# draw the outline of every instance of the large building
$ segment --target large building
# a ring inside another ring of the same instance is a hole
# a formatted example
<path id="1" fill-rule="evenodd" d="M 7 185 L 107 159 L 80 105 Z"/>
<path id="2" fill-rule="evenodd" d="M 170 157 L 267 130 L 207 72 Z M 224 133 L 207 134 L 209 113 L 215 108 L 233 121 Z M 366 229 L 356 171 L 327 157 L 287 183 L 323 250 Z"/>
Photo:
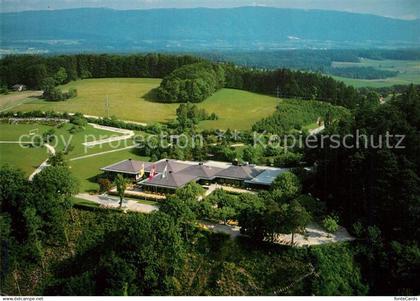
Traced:
<path id="1" fill-rule="evenodd" d="M 146 191 L 165 193 L 170 193 L 179 188 L 183 187 L 189 183 L 194 182 L 204 185 L 208 185 L 212 183 L 216 183 L 246 188 L 269 188 L 278 175 L 289 170 L 286 169 L 252 165 L 248 164 L 240 165 L 236 165 L 229 163 L 213 161 L 200 162 L 182 161 L 164 159 L 154 163 L 138 161 L 129 159 L 100 169 L 106 173 L 117 174 L 122 174 L 128 177 L 131 177 Z"/>

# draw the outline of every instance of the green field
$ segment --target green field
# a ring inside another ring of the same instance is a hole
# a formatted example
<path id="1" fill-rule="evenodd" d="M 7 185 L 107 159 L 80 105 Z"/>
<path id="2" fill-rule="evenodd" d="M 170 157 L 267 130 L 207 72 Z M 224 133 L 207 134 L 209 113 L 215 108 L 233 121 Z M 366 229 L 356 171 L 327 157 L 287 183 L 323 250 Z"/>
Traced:
<path id="1" fill-rule="evenodd" d="M 60 128 L 38 124 L 0 124 L 0 141 L 19 141 L 19 137 L 23 136 L 22 141 L 31 141 L 33 135 L 39 135 L 53 127 L 58 138 L 55 143 L 50 143 L 58 150 L 63 150 L 65 145 L 64 141 L 70 141 L 74 148 L 66 157 L 69 160 L 87 155 L 98 154 L 98 156 L 82 159 L 75 161 L 69 161 L 69 165 L 74 175 L 80 180 L 81 186 L 81 191 L 87 191 L 97 189 L 99 186 L 90 179 L 100 173 L 99 169 L 105 166 L 131 157 L 134 159 L 139 157 L 133 154 L 131 150 L 122 150 L 114 153 L 102 154 L 102 153 L 115 148 L 110 145 L 106 144 L 87 149 L 81 144 L 85 141 L 85 137 L 89 135 L 88 141 L 96 140 L 95 138 L 104 138 L 116 135 L 111 132 L 95 129 L 89 125 L 83 132 L 72 135 L 68 131 L 71 125 L 67 124 Z M 7 164 L 23 170 L 28 177 L 42 162 L 48 158 L 48 153 L 45 147 L 38 147 L 24 148 L 17 144 L 10 144 L 0 143 L 0 165 Z M 124 143 L 117 147 L 119 149 L 123 148 L 127 145 Z M 132 145 L 133 141 L 129 141 L 127 144 Z"/>
<path id="2" fill-rule="evenodd" d="M 360 63 L 342 62 L 334 62 L 332 67 L 373 67 L 377 69 L 393 71 L 398 71 L 399 73 L 397 76 L 385 79 L 369 80 L 345 78 L 344 77 L 332 76 L 337 80 L 343 81 L 345 83 L 357 87 L 383 87 L 397 85 L 420 84 L 420 61 L 385 60 L 379 60 L 361 59 Z"/>
<path id="3" fill-rule="evenodd" d="M 134 160 L 147 160 L 147 158 L 141 157 L 135 154 L 135 150 L 123 150 L 123 151 L 101 155 L 96 157 L 89 158 L 76 161 L 71 161 L 69 165 L 72 172 L 80 181 L 80 191 L 86 192 L 90 192 L 97 191 L 99 187 L 97 183 L 96 176 L 101 173 L 100 168 L 107 166 L 120 161 L 125 160 L 130 158 Z"/>
<path id="4" fill-rule="evenodd" d="M 175 118 L 175 113 L 179 104 L 165 104 L 152 102 L 145 99 L 146 95 L 160 84 L 161 79 L 131 78 L 114 78 L 110 79 L 93 79 L 76 81 L 63 86 L 64 90 L 72 87 L 78 89 L 78 97 L 67 101 L 59 102 L 50 102 L 40 99 L 29 98 L 12 110 L 29 111 L 34 110 L 64 112 L 79 112 L 90 115 L 101 116 L 108 116 L 105 107 L 105 100 L 108 95 L 110 107 L 109 114 L 114 115 L 120 119 L 147 123 L 164 122 Z M 202 128 L 241 129 L 249 129 L 253 123 L 272 114 L 275 110 L 277 99 L 271 97 L 238 90 L 222 89 L 199 105 L 210 113 L 215 113 L 221 118 L 216 121 L 207 121 L 202 124 Z"/>

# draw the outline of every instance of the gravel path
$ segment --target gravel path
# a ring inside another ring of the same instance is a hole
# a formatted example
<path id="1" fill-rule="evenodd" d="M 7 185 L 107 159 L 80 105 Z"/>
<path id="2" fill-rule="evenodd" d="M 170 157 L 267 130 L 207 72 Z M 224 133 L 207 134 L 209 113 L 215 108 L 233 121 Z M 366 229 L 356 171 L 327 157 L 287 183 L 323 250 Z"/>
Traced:
<path id="1" fill-rule="evenodd" d="M 93 202 L 99 205 L 104 208 L 115 208 L 113 209 L 119 208 L 119 198 L 117 197 L 106 195 L 92 195 L 83 193 L 76 195 L 77 198 Z M 158 210 L 158 207 L 153 205 L 141 204 L 136 201 L 132 200 L 127 200 L 126 198 L 123 202 L 122 210 L 145 213 L 150 213 Z"/>
<path id="2" fill-rule="evenodd" d="M 124 147 L 126 148 L 121 148 L 113 150 L 97 153 L 83 156 L 70 159 L 69 161 L 75 161 L 84 159 L 89 158 L 95 157 L 111 153 L 122 151 L 135 148 L 138 146 L 136 145 L 131 145 L 133 146 Z"/>
<path id="3" fill-rule="evenodd" d="M 120 134 L 124 134 L 122 135 L 108 138 L 100 140 L 89 142 L 82 143 L 84 146 L 91 147 L 117 141 L 127 140 L 135 136 L 135 135 L 134 131 L 123 129 L 113 127 L 98 125 L 99 124 L 90 123 L 90 125 L 96 129 L 105 130 L 103 131 L 108 131 Z"/>
<path id="4" fill-rule="evenodd" d="M 36 174 L 37 175 L 39 173 L 45 168 L 49 166 L 48 161 L 48 159 L 47 159 L 30 175 L 29 180 L 30 181 L 32 181 Z M 56 152 L 55 148 L 48 144 L 44 144 L 44 145 L 47 149 L 50 154 L 55 155 L 56 153 Z"/>

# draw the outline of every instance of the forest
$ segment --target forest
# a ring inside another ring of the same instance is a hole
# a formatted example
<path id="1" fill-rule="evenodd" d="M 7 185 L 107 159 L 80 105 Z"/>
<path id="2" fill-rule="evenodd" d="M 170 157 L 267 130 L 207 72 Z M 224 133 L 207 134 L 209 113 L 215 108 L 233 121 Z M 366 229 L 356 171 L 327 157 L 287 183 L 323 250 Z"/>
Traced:
<path id="1" fill-rule="evenodd" d="M 327 134 L 353 134 L 357 131 L 375 137 L 375 145 L 386 132 L 405 135 L 404 149 L 378 148 L 355 148 L 351 149 L 326 147 L 326 149 L 307 150 L 304 158 L 310 162 L 317 162 L 317 176 L 305 183 L 313 194 L 326 201 L 328 208 L 338 213 L 345 224 L 354 229 L 356 235 L 362 239 L 364 247 L 358 259 L 362 267 L 362 272 L 370 288 L 370 294 L 393 294 L 397 291 L 413 294 L 418 294 L 417 276 L 420 271 L 419 225 L 420 211 L 420 162 L 418 154 L 420 150 L 420 88 L 412 85 L 402 94 L 395 97 L 388 103 L 381 105 L 374 102 L 367 102 L 356 110 L 353 118 L 333 122 L 327 129 Z M 364 143 L 365 139 L 361 137 L 359 143 Z"/>
<path id="2" fill-rule="evenodd" d="M 300 49 L 293 50 L 261 51 L 239 51 L 223 52 L 223 51 L 208 53 L 205 52 L 197 53 L 202 57 L 215 61 L 222 62 L 232 62 L 239 65 L 254 68 L 265 68 L 269 69 L 286 68 L 303 70 L 320 71 L 326 71 L 331 67 L 333 62 L 349 62 L 356 63 L 360 62 L 360 58 L 376 60 L 420 60 L 420 49 L 399 49 L 395 50 L 385 49 L 328 49 L 324 50 L 316 49 L 312 50 Z"/>

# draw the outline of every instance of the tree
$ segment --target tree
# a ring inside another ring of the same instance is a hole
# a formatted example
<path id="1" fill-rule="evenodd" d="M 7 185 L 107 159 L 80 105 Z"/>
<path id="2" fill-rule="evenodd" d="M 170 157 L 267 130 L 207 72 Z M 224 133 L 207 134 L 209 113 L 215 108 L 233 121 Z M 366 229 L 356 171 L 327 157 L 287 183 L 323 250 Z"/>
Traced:
<path id="1" fill-rule="evenodd" d="M 55 81 L 59 84 L 64 84 L 67 80 L 68 76 L 65 68 L 61 67 L 60 67 L 58 71 L 56 73 L 54 77 Z"/>
<path id="2" fill-rule="evenodd" d="M 285 172 L 278 176 L 275 180 L 272 186 L 273 191 L 274 190 L 280 190 L 288 200 L 292 199 L 296 197 L 301 193 L 302 187 L 301 183 L 298 177 L 294 174 L 290 172 Z"/>
<path id="3" fill-rule="evenodd" d="M 120 199 L 119 206 L 121 209 L 122 207 L 122 206 L 125 194 L 125 191 L 127 187 L 128 181 L 120 174 L 119 173 L 115 179 L 114 183 L 116 186 L 118 195 Z"/>
<path id="4" fill-rule="evenodd" d="M 23 172 L 7 165 L 5 165 L 0 168 L 0 212 L 9 214 L 10 220 L 11 233 L 19 241 L 25 240 L 27 236 L 27 232 L 26 225 L 22 221 L 24 218 L 24 213 L 25 209 L 28 204 L 27 200 L 27 196 L 30 190 L 29 184 Z"/>
<path id="5" fill-rule="evenodd" d="M 32 192 L 30 201 L 36 209 L 37 215 L 39 215 L 43 221 L 42 228 L 42 232 L 48 234 L 44 237 L 51 242 L 58 243 L 65 237 L 68 242 L 68 238 L 66 230 L 67 226 L 66 221 L 67 212 L 72 206 L 71 197 L 78 192 L 79 183 L 70 172 L 68 168 L 63 166 L 49 166 L 43 170 L 33 178 L 32 185 Z"/>
<path id="6" fill-rule="evenodd" d="M 127 296 L 134 295 L 137 288 L 135 284 L 136 276 L 135 266 L 126 262 L 125 260 L 119 257 L 112 251 L 111 254 L 101 259 L 97 268 L 97 271 L 95 275 L 96 285 L 98 289 L 99 295 L 112 296 Z"/>
<path id="7" fill-rule="evenodd" d="M 310 214 L 302 207 L 298 201 L 294 200 L 287 206 L 286 215 L 286 220 L 284 229 L 288 232 L 292 234 L 291 244 L 294 245 L 294 236 L 296 232 L 304 231 L 306 226 L 310 222 L 311 218 Z"/>
<path id="8" fill-rule="evenodd" d="M 334 244 L 330 245 L 317 246 L 310 249 L 310 258 L 318 277 L 312 277 L 312 281 L 311 285 L 313 294 L 325 296 L 351 295 L 362 296 L 366 295 L 368 291 L 368 286 L 363 282 L 361 273 L 356 263 L 350 246 L 346 244 Z"/>
<path id="9" fill-rule="evenodd" d="M 174 218 L 174 220 L 180 227 L 185 235 L 185 239 L 188 241 L 191 233 L 194 228 L 194 225 L 196 221 L 195 206 L 196 208 L 196 198 L 181 198 L 178 196 L 174 196 L 172 197 L 168 197 L 166 201 L 161 205 L 159 209 L 163 212 Z"/>
<path id="10" fill-rule="evenodd" d="M 188 184 L 182 188 L 177 190 L 175 194 L 179 199 L 183 200 L 196 201 L 199 196 L 203 195 L 205 191 L 203 187 L 200 185 L 196 183 L 193 182 Z"/>
<path id="11" fill-rule="evenodd" d="M 255 164 L 259 162 L 261 156 L 259 151 L 256 147 L 250 146 L 249 146 L 243 150 L 242 159 L 247 162 Z"/>
<path id="12" fill-rule="evenodd" d="M 51 155 L 50 155 L 48 160 L 47 163 L 52 166 L 61 166 L 66 167 L 68 166 L 66 160 L 64 156 L 64 153 L 60 151 L 59 151 L 55 153 L 57 154 Z"/>
<path id="13" fill-rule="evenodd" d="M 40 87 L 46 94 L 46 90 L 47 91 L 51 91 L 57 84 L 56 80 L 55 79 L 51 77 L 47 77 L 42 80 L 41 87 Z M 49 92 L 47 92 L 47 93 L 51 93 Z"/>
<path id="14" fill-rule="evenodd" d="M 99 180 L 98 178 L 99 190 L 102 193 L 109 192 L 112 188 L 112 183 L 109 179 L 105 178 L 100 178 Z"/>
<path id="15" fill-rule="evenodd" d="M 27 77 L 26 83 L 27 82 L 29 87 L 34 89 L 38 89 L 41 88 L 42 82 L 47 76 L 48 74 L 46 66 L 43 64 L 36 64 L 28 67 L 25 72 L 25 73 Z"/>
<path id="16" fill-rule="evenodd" d="M 244 201 L 245 206 L 240 212 L 238 218 L 238 222 L 241 229 L 241 233 L 247 235 L 251 237 L 257 241 L 263 241 L 267 234 L 267 225 L 266 221 L 265 216 L 266 209 L 264 203 L 261 199 L 256 196 L 245 194 L 239 198 Z"/>

